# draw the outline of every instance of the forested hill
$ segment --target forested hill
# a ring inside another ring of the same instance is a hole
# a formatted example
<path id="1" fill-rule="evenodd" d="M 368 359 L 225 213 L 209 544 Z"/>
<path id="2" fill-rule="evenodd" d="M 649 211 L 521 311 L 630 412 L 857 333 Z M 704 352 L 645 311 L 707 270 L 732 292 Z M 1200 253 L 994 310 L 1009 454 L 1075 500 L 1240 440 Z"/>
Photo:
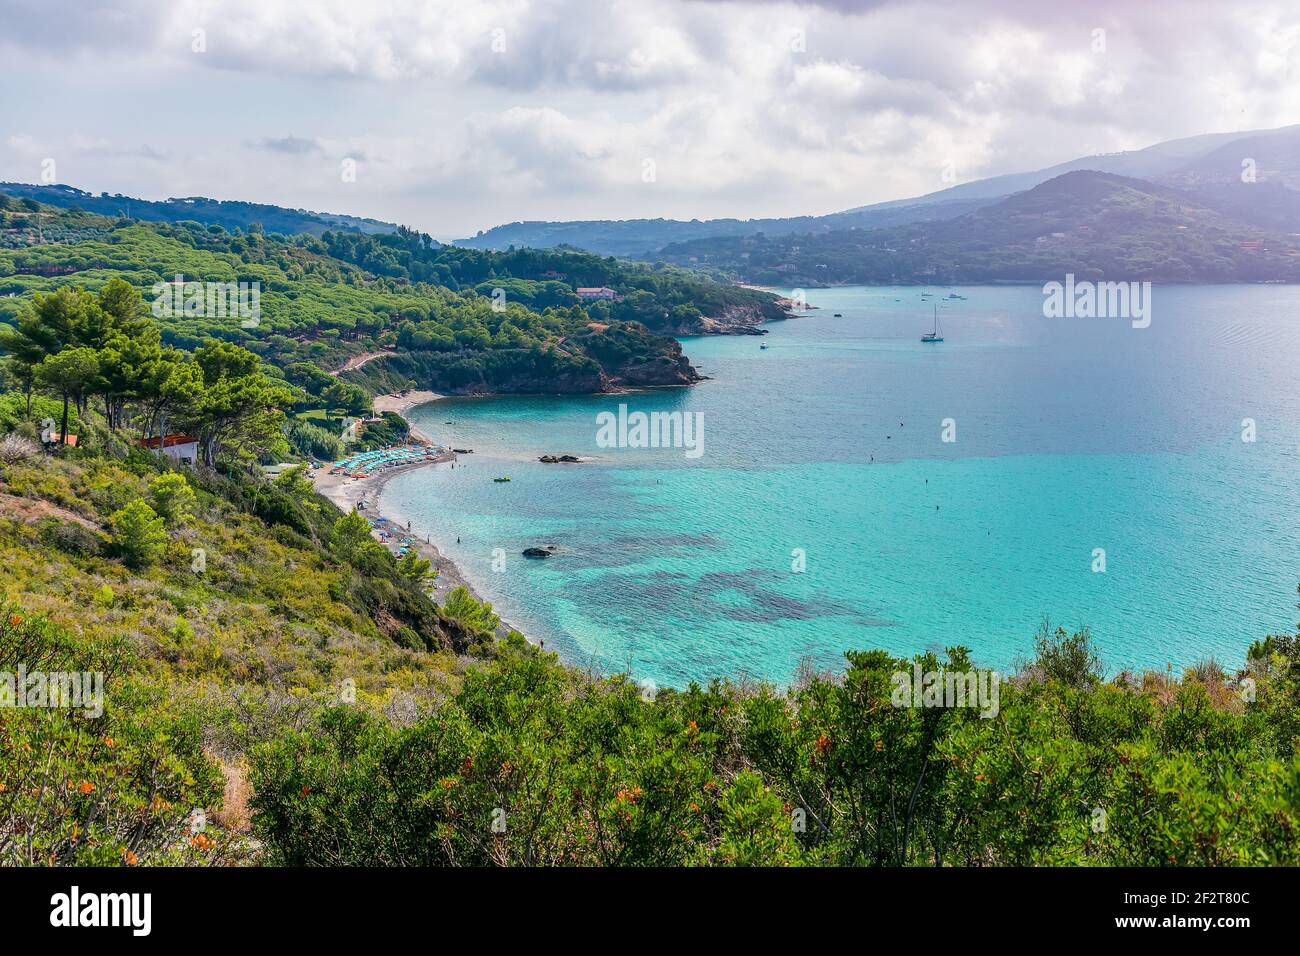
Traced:
<path id="1" fill-rule="evenodd" d="M 29 198 L 55 207 L 77 209 L 106 216 L 136 219 L 149 222 L 170 222 L 191 221 L 233 229 L 246 229 L 256 223 L 268 232 L 289 235 L 301 233 L 319 235 L 328 230 L 351 230 L 366 233 L 392 232 L 397 228 L 394 224 L 372 219 L 233 200 L 216 200 L 204 197 L 171 198 L 164 201 L 153 201 L 103 192 L 95 194 L 62 184 L 42 185 L 0 182 L 0 191 L 14 197 Z"/>
<path id="2" fill-rule="evenodd" d="M 400 227 L 394 234 L 367 236 L 350 233 L 330 233 L 323 238 L 329 254 L 379 275 L 440 284 L 453 289 L 470 289 L 488 295 L 501 288 L 509 299 L 537 308 L 575 304 L 574 288 L 611 288 L 619 294 L 617 301 L 589 303 L 588 310 L 597 320 L 637 321 L 656 331 L 681 334 L 715 331 L 744 331 L 763 322 L 783 319 L 786 314 L 771 294 L 715 281 L 686 269 L 666 265 L 631 262 L 562 246 L 543 249 L 523 248 L 494 252 L 439 244 L 427 235 Z"/>
<path id="3" fill-rule="evenodd" d="M 257 284 L 259 313 L 254 323 L 233 315 L 208 315 L 202 304 L 156 313 L 164 344 L 190 351 L 210 337 L 245 347 L 316 398 L 351 357 L 376 354 L 364 371 L 344 375 L 375 387 L 419 387 L 448 392 L 597 392 L 620 386 L 689 384 L 698 378 L 669 333 L 733 320 L 750 324 L 784 316 L 773 295 L 725 286 L 681 269 L 619 263 L 579 253 L 553 253 L 543 262 L 522 253 L 495 254 L 447 249 L 407 231 L 383 237 L 327 231 L 321 237 L 272 235 L 256 225 L 246 230 L 190 222 L 146 223 L 45 206 L 0 194 L 0 327 L 13 324 L 34 295 L 69 286 L 95 292 L 113 278 L 123 279 L 153 303 L 178 275 L 186 282 Z M 613 287 L 613 301 L 583 302 L 574 289 L 588 282 Z M 558 267 L 563 278 L 547 276 Z"/>
<path id="4" fill-rule="evenodd" d="M 956 219 L 886 229 L 837 230 L 816 235 L 706 239 L 670 245 L 656 254 L 660 259 L 686 266 L 712 268 L 754 283 L 790 285 L 921 283 L 970 283 L 1059 279 L 1068 273 L 1092 279 L 1210 282 L 1300 281 L 1300 239 L 1224 214 L 1212 200 L 1141 180 L 1092 171 L 1071 172 Z"/>

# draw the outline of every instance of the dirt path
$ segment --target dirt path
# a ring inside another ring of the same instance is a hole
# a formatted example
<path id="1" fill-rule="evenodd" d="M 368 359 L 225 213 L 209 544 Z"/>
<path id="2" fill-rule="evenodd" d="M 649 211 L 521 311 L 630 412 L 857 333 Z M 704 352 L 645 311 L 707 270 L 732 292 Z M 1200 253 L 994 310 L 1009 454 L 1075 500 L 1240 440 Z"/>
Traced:
<path id="1" fill-rule="evenodd" d="M 370 352 L 361 354 L 348 359 L 344 364 L 337 369 L 330 372 L 331 375 L 338 375 L 344 372 L 356 369 L 375 359 L 396 354 L 390 350 L 382 350 L 380 351 Z"/>
<path id="2" fill-rule="evenodd" d="M 42 500 L 35 500 L 15 496 L 5 493 L 0 493 L 0 516 L 14 517 L 28 523 L 34 523 L 46 517 L 55 517 L 76 523 L 88 529 L 97 530 L 99 526 L 93 522 L 71 511 Z"/>

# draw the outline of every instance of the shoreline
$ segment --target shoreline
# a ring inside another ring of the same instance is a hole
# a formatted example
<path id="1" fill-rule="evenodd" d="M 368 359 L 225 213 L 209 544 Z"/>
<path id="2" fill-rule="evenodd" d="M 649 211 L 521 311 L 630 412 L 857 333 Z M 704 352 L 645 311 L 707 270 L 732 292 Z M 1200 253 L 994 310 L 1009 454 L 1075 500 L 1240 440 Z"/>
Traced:
<path id="1" fill-rule="evenodd" d="M 414 529 L 407 531 L 405 519 L 381 508 L 382 492 L 389 481 L 401 474 L 423 468 L 454 463 L 460 457 L 449 450 L 436 459 L 399 466 L 360 478 L 330 475 L 321 468 L 320 474 L 312 473 L 316 491 L 331 501 L 343 515 L 355 509 L 365 516 L 384 523 L 397 539 L 383 543 L 396 555 L 402 535 L 407 534 L 413 539 L 410 545 L 419 556 L 430 561 L 433 570 L 438 572 L 427 592 L 438 605 L 445 603 L 448 592 L 462 586 L 479 602 L 487 601 L 455 562 L 444 554 L 432 540 L 432 532 L 426 531 L 423 540 Z M 402 395 L 390 394 L 375 397 L 373 405 L 376 413 L 391 411 L 402 417 L 410 427 L 411 438 L 417 442 L 442 447 L 411 424 L 407 413 L 413 408 L 440 400 L 447 396 L 429 391 L 413 391 Z M 514 627 L 503 618 L 496 631 L 498 637 L 505 637 Z M 528 638 L 529 642 L 540 645 L 539 641 Z"/>

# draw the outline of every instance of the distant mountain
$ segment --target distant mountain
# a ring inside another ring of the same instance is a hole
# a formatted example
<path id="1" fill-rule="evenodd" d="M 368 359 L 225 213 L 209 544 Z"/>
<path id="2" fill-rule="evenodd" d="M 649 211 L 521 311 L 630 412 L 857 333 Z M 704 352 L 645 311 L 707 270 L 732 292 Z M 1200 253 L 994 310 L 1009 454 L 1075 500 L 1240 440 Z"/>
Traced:
<path id="1" fill-rule="evenodd" d="M 1270 131 L 1245 134 L 1214 150 L 1163 174 L 1149 177 L 1165 184 L 1185 188 L 1193 188 L 1209 184 L 1273 184 L 1300 191 L 1300 126 L 1291 126 Z"/>
<path id="2" fill-rule="evenodd" d="M 1091 170 L 1185 187 L 1241 182 L 1242 158 L 1253 157 L 1259 170 L 1258 181 L 1300 190 L 1300 125 L 1274 130 L 1208 134 L 1167 141 L 1139 150 L 1085 157 L 1035 171 L 1004 175 L 965 183 L 918 197 L 868 205 L 828 215 L 761 219 L 680 220 L 652 219 L 557 222 L 518 222 L 498 226 L 456 244 L 486 249 L 567 245 L 603 254 L 648 257 L 666 245 L 710 237 L 774 236 L 823 233 L 839 229 L 875 229 L 960 217 L 1069 172 Z M 1287 223 L 1300 230 L 1300 218 L 1261 215 L 1265 205 L 1257 195 L 1219 190 L 1213 205 L 1243 203 L 1242 219 L 1283 229 Z M 1295 198 L 1278 194 L 1280 204 L 1289 208 Z"/>
<path id="3" fill-rule="evenodd" d="M 345 230 L 370 234 L 395 232 L 397 225 L 379 220 L 238 201 L 223 201 L 200 197 L 173 198 L 159 202 L 106 193 L 94 194 L 64 184 L 44 185 L 0 182 L 0 192 L 19 198 L 29 198 L 42 203 L 63 208 L 76 208 L 101 215 L 152 222 L 196 221 L 208 225 L 219 225 L 227 229 L 244 228 L 258 222 L 266 232 L 288 235 L 304 233 L 318 236 L 329 230 Z"/>
<path id="4" fill-rule="evenodd" d="M 943 283 L 1046 280 L 1072 273 L 1081 278 L 1197 282 L 1300 281 L 1300 239 L 1229 216 L 1194 193 L 1098 171 L 1073 171 L 955 219 L 873 230 L 847 229 L 812 235 L 728 237 L 676 243 L 654 253 L 655 259 L 725 273 L 751 283 L 791 286 L 849 283 Z"/>
<path id="5" fill-rule="evenodd" d="M 567 246 L 604 255 L 640 257 L 674 242 L 721 236 L 778 235 L 824 232 L 837 228 L 873 228 L 954 217 L 985 205 L 985 200 L 959 198 L 932 202 L 885 204 L 824 216 L 742 220 L 726 219 L 684 221 L 663 219 L 601 220 L 562 222 L 518 222 L 496 227 L 471 238 L 455 241 L 458 246 L 498 251 L 510 248 L 547 248 Z"/>

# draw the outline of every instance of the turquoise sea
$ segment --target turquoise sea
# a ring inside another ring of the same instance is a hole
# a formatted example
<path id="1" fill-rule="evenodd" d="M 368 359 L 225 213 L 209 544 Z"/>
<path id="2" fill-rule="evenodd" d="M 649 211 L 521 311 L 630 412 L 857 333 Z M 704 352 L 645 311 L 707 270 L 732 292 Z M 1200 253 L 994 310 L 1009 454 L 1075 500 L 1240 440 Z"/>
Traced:
<path id="1" fill-rule="evenodd" d="M 808 291 L 810 317 L 772 324 L 766 337 L 684 338 L 685 351 L 710 380 L 695 387 L 613 396 L 450 399 L 423 406 L 411 415 L 423 430 L 449 445 L 475 449 L 454 469 L 444 465 L 399 475 L 385 489 L 381 505 L 438 543 L 507 619 L 571 661 L 676 686 L 717 675 L 790 680 L 802 658 L 839 670 L 844 650 L 880 647 L 901 655 L 964 643 L 983 666 L 1006 667 L 1026 657 L 1039 621 L 1091 627 L 1108 669 L 1188 665 L 1208 658 L 1239 665 L 1251 640 L 1295 629 L 1300 558 L 1300 286 L 1155 287 L 1150 328 L 1134 330 L 1126 319 L 1044 319 L 1039 286 L 944 289 L 852 287 Z M 597 448 L 597 413 L 630 410 L 703 412 L 704 452 L 696 459 L 677 449 Z M 598 457 L 586 465 L 542 465 L 543 452 Z M 937 302 L 946 342 L 921 344 Z M 524 559 L 523 548 L 554 543 L 561 553 L 544 561 Z M 1094 548 L 1105 550 L 1105 573 L 1094 572 Z M 953 419 L 956 441 L 943 442 L 943 420 Z M 1255 441 L 1243 441 L 1243 419 L 1254 421 Z M 799 551 L 806 557 L 802 574 L 791 570 Z"/>

